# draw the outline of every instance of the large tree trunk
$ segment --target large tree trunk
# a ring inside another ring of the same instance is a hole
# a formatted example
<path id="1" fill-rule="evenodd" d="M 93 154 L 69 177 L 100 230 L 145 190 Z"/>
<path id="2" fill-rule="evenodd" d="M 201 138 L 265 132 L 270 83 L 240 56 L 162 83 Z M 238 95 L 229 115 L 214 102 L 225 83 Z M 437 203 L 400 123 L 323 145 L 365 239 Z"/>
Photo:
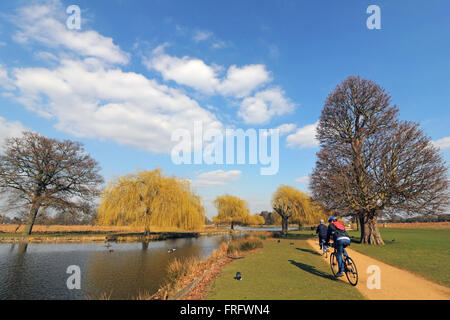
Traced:
<path id="1" fill-rule="evenodd" d="M 385 245 L 380 234 L 377 222 L 377 216 L 372 214 L 367 213 L 361 215 L 360 219 L 361 239 L 361 244 L 380 245 Z"/>
<path id="2" fill-rule="evenodd" d="M 40 208 L 40 204 L 36 202 L 32 205 L 30 211 L 26 226 L 25 227 L 22 234 L 26 236 L 31 234 L 32 230 L 33 227 Z"/>
<path id="3" fill-rule="evenodd" d="M 288 233 L 288 218 L 286 217 L 282 217 L 282 233 L 283 235 L 287 235 Z"/>

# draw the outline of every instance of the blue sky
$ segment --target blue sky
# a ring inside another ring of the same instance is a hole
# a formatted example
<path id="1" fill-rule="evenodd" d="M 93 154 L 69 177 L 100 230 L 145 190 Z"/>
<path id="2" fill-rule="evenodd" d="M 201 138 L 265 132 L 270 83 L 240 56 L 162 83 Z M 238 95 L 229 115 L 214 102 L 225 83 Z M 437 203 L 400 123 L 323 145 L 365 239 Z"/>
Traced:
<path id="1" fill-rule="evenodd" d="M 253 213 L 270 208 L 270 197 L 279 184 L 289 184 L 307 192 L 307 177 L 314 166 L 317 143 L 314 138 L 314 127 L 326 98 L 336 85 L 350 75 L 358 75 L 375 81 L 391 93 L 393 102 L 399 107 L 401 119 L 417 121 L 439 147 L 447 163 L 450 158 L 450 77 L 450 26 L 448 1 L 145 1 L 102 0 L 74 2 L 50 0 L 46 1 L 1 1 L 0 9 L 0 138 L 18 135 L 25 129 L 60 139 L 66 138 L 82 141 L 90 154 L 100 162 L 106 180 L 141 169 L 162 168 L 166 173 L 192 180 L 193 186 L 204 199 L 209 217 L 215 214 L 211 201 L 219 194 L 230 193 L 246 199 Z M 283 128 L 280 140 L 280 166 L 277 175 L 260 176 L 260 165 L 174 165 L 171 160 L 171 132 L 178 129 L 190 129 L 195 121 L 202 121 L 207 128 Z M 366 8 L 373 3 L 381 8 L 381 30 L 368 30 Z M 81 30 L 68 30 L 66 9 L 70 4 L 81 7 Z"/>

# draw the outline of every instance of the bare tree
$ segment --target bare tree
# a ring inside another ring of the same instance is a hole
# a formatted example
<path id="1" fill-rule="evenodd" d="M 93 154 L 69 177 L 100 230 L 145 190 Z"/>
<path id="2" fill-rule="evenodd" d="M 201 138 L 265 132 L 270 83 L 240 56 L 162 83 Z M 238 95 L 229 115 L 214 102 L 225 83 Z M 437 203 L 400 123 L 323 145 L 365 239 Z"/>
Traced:
<path id="1" fill-rule="evenodd" d="M 316 134 L 322 149 L 318 152 L 316 166 L 311 177 L 311 186 L 314 198 L 322 202 L 325 207 L 342 215 L 351 215 L 359 219 L 361 230 L 361 242 L 367 244 L 384 244 L 377 227 L 377 218 L 382 212 L 396 210 L 408 214 L 418 213 L 423 214 L 442 212 L 449 203 L 447 168 L 438 151 L 416 123 L 398 120 L 398 108 L 391 105 L 390 96 L 374 82 L 355 77 L 350 77 L 339 85 L 328 97 L 324 106 Z"/>
<path id="2" fill-rule="evenodd" d="M 10 204 L 14 204 L 16 208 L 26 208 L 28 212 L 27 222 L 22 234 L 27 235 L 31 234 L 34 223 L 40 211 L 50 208 L 58 210 L 79 210 L 86 211 L 94 198 L 99 195 L 99 186 L 104 180 L 99 174 L 100 168 L 97 162 L 86 153 L 81 143 L 66 140 L 61 142 L 32 132 L 24 132 L 23 137 L 7 139 L 3 152 L 0 156 L 0 190 L 8 199 Z"/>

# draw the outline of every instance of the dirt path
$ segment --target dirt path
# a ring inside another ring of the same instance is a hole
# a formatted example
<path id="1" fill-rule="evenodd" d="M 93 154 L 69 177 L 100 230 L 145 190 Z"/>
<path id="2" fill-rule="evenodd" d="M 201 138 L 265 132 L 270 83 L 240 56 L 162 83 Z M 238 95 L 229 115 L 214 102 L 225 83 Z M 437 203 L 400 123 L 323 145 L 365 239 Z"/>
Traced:
<path id="1" fill-rule="evenodd" d="M 374 300 L 450 300 L 450 289 L 444 286 L 439 285 L 410 272 L 389 265 L 348 248 L 347 252 L 355 261 L 358 269 L 359 281 L 356 287 L 359 291 L 369 299 Z M 369 289 L 367 285 L 368 278 L 371 274 L 367 273 L 367 268 L 372 265 L 378 266 L 380 269 L 381 289 Z M 311 239 L 306 242 L 316 251 L 321 253 L 316 239 Z M 344 275 L 343 281 L 347 281 Z"/>

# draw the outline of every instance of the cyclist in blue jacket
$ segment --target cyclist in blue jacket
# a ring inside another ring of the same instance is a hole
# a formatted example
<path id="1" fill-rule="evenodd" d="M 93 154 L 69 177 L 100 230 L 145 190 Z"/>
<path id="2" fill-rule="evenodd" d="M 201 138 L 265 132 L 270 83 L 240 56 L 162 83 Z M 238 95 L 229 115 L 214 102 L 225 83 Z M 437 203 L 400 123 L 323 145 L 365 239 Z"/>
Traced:
<path id="1" fill-rule="evenodd" d="M 316 230 L 316 234 L 318 234 L 319 238 L 319 246 L 322 251 L 322 246 L 325 244 L 327 235 L 327 227 L 324 223 L 324 221 L 325 220 L 321 219 L 319 224 Z"/>

